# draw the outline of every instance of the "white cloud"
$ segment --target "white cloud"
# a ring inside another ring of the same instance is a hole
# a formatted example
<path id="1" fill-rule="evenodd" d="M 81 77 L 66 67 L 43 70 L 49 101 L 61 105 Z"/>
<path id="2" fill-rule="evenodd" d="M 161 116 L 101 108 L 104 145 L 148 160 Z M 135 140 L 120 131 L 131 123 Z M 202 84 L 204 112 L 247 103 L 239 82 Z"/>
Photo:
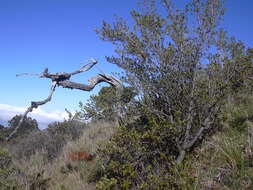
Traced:
<path id="1" fill-rule="evenodd" d="M 49 123 L 57 121 L 63 121 L 63 120 L 68 118 L 68 114 L 65 112 L 57 110 L 48 112 L 41 109 L 42 108 L 36 108 L 38 109 L 34 109 L 32 113 L 29 113 L 28 117 L 29 116 L 37 120 L 38 124 L 41 129 L 46 127 Z M 22 114 L 25 112 L 26 108 L 18 107 L 13 106 L 4 104 L 0 104 L 0 120 L 4 121 L 8 121 L 9 120 L 14 116 L 18 114 Z"/>

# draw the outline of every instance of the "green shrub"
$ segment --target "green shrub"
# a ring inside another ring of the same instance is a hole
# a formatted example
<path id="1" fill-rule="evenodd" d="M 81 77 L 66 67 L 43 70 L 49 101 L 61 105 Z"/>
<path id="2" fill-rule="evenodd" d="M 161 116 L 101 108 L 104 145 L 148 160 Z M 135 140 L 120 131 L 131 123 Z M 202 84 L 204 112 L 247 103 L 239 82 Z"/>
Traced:
<path id="1" fill-rule="evenodd" d="M 21 125 L 18 129 L 16 134 L 14 134 L 11 140 L 15 142 L 20 140 L 18 139 L 21 138 L 23 137 L 26 138 L 26 136 L 35 131 L 39 131 L 38 124 L 36 120 L 31 118 L 32 117 L 25 117 Z M 10 120 L 8 122 L 9 127 L 5 129 L 7 129 L 7 134 L 10 135 L 12 131 L 16 130 L 15 129 L 19 124 L 19 122 L 22 117 L 22 115 L 16 115 Z"/>
<path id="2" fill-rule="evenodd" d="M 24 157 L 27 158 L 39 151 L 44 151 L 47 155 L 47 159 L 52 160 L 58 156 L 61 153 L 62 149 L 67 142 L 71 140 L 74 140 L 78 138 L 82 135 L 83 130 L 86 125 L 82 123 L 73 121 L 66 121 L 62 122 L 58 122 L 50 124 L 48 128 L 46 130 L 40 131 L 36 131 L 32 132 L 24 138 L 19 138 L 17 142 L 9 146 L 12 153 L 16 158 L 20 158 Z"/>
<path id="3" fill-rule="evenodd" d="M 186 185 L 177 183 L 175 177 L 178 166 L 174 162 L 175 158 L 178 154 L 176 144 L 175 127 L 168 123 L 160 121 L 159 123 L 154 119 L 150 119 L 143 117 L 133 123 L 125 126 L 121 126 L 118 133 L 113 136 L 109 143 L 98 151 L 98 154 L 102 163 L 99 171 L 101 176 L 97 181 L 97 188 L 102 190 L 113 189 L 155 189 L 159 190 L 166 189 L 182 189 Z"/>

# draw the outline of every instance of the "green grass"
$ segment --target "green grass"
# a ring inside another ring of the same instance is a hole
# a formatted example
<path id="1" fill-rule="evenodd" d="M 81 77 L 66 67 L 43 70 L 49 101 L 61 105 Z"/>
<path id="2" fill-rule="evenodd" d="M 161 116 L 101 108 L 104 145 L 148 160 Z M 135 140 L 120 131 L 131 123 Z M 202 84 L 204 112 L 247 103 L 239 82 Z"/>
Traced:
<path id="1" fill-rule="evenodd" d="M 223 122 L 224 126 L 223 130 L 219 132 L 204 142 L 200 148 L 195 151 L 195 156 L 190 156 L 191 161 L 193 166 L 196 178 L 195 189 L 229 189 L 234 190 L 243 189 L 253 189 L 253 138 L 252 134 L 253 128 L 253 108 L 252 97 L 243 104 L 228 104 L 224 113 L 226 117 L 226 121 Z"/>

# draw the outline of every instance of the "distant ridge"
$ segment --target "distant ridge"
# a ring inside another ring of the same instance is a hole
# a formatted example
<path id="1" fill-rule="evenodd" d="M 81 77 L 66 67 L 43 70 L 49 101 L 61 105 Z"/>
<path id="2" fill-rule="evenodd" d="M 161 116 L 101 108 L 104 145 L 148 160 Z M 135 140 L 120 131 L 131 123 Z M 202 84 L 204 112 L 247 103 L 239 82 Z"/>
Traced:
<path id="1" fill-rule="evenodd" d="M 8 122 L 3 120 L 0 120 L 0 125 L 2 125 L 6 127 L 8 126 Z"/>
<path id="2" fill-rule="evenodd" d="M 41 128 L 41 130 L 47 128 L 49 123 L 38 122 L 38 126 L 40 130 Z M 8 126 L 8 121 L 2 120 L 0 120 L 0 125 L 2 125 L 6 127 Z"/>

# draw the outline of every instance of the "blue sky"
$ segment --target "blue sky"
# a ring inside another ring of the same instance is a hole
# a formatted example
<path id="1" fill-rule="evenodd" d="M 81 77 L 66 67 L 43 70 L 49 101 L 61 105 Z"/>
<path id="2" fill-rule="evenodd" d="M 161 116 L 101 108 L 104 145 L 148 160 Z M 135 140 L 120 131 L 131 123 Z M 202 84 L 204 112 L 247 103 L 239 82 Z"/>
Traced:
<path id="1" fill-rule="evenodd" d="M 41 73 L 45 67 L 48 67 L 50 72 L 56 72 L 71 71 L 79 68 L 81 63 L 91 57 L 95 58 L 99 60 L 98 67 L 108 74 L 118 70 L 115 66 L 105 62 L 104 56 L 113 54 L 113 48 L 111 44 L 101 41 L 93 29 L 100 28 L 103 19 L 111 23 L 114 14 L 130 19 L 129 11 L 137 6 L 137 0 L 129 0 L 125 1 L 113 0 L 6 0 L 0 0 L 0 90 L 0 105 L 5 105 L 12 106 L 16 108 L 22 108 L 28 106 L 31 100 L 40 100 L 47 97 L 50 85 L 50 81 L 46 79 L 40 79 L 35 77 L 27 76 L 17 78 L 15 74 L 26 72 Z M 253 5 L 253 0 L 228 0 L 226 4 L 227 11 L 225 17 L 224 27 L 228 30 L 230 34 L 243 41 L 248 46 L 253 47 L 253 13 L 252 9 Z M 98 91 L 99 87 L 96 87 L 94 92 L 87 92 L 58 88 L 51 102 L 41 107 L 44 112 L 59 113 L 63 111 L 67 108 L 73 111 L 78 109 L 78 101 L 86 101 L 91 94 Z M 88 78 L 100 72 L 96 66 L 93 70 L 72 79 L 81 82 L 86 82 Z"/>

